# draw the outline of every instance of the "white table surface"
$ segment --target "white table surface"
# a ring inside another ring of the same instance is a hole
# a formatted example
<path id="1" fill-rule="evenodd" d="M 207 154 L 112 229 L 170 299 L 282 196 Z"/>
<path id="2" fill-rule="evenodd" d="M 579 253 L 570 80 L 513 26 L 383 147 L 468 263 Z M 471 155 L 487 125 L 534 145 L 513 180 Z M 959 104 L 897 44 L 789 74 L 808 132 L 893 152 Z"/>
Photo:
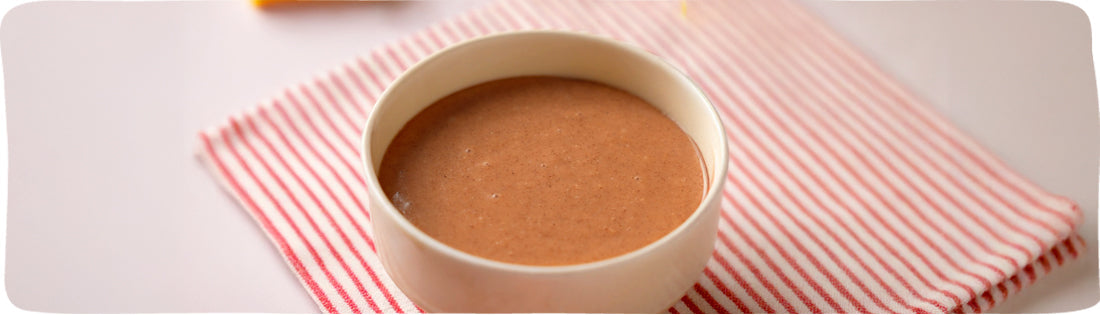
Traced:
<path id="1" fill-rule="evenodd" d="M 38 2 L 18 7 L 6 15 L 0 27 L 0 43 L 6 87 L 10 169 L 5 286 L 12 304 L 33 311 L 116 313 L 139 312 L 319 312 L 309 297 L 254 223 L 215 182 L 195 158 L 196 132 L 288 86 L 443 17 L 476 5 L 481 1 L 454 1 L 321 5 L 266 11 L 257 10 L 243 1 L 225 2 Z M 1081 231 L 1088 241 L 1088 257 L 1058 271 L 997 308 L 996 312 L 1055 312 L 1088 308 L 1100 300 L 1096 256 L 1097 162 L 1100 133 L 1087 16 L 1073 6 L 1052 2 L 929 3 L 817 2 L 808 4 L 958 125 L 1024 175 L 1046 189 L 1078 200 L 1087 217 Z"/>

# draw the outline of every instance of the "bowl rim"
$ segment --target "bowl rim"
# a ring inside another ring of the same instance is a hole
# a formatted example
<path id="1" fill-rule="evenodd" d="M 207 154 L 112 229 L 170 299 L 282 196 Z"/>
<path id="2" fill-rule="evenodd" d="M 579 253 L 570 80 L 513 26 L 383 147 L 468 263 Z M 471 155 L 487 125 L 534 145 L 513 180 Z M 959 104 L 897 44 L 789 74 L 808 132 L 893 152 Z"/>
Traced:
<path id="1" fill-rule="evenodd" d="M 375 103 L 364 127 L 360 151 L 369 195 L 379 200 L 380 209 L 367 209 L 374 217 L 376 211 L 383 211 L 392 216 L 400 229 L 421 243 L 450 257 L 466 263 L 504 271 L 531 274 L 561 274 L 605 268 L 629 261 L 653 251 L 667 243 L 701 218 L 703 212 L 722 192 L 728 165 L 728 142 L 725 128 L 713 104 L 701 88 L 687 74 L 655 55 L 634 44 L 598 35 L 574 31 L 552 30 L 523 30 L 502 32 L 475 37 L 446 47 L 424 58 L 403 72 L 384 90 Z M 674 229 L 655 241 L 626 253 L 595 261 L 565 265 L 527 265 L 494 260 L 462 251 L 432 237 L 421 230 L 400 214 L 381 188 L 376 171 L 371 160 L 371 134 L 379 120 L 378 112 L 387 102 L 394 89 L 427 64 L 454 50 L 503 37 L 532 36 L 563 36 L 615 46 L 646 61 L 667 72 L 690 88 L 690 92 L 700 97 L 707 113 L 709 125 L 719 134 L 717 149 L 719 153 L 713 164 L 713 177 L 708 171 L 708 186 L 706 194 L 692 214 Z"/>

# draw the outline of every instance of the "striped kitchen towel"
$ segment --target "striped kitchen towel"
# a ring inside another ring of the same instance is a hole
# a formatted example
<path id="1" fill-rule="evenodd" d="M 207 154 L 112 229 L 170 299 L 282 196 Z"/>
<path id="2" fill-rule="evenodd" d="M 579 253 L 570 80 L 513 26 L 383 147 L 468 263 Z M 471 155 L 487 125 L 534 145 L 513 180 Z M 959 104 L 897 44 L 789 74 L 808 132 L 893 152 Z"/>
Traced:
<path id="1" fill-rule="evenodd" d="M 678 1 L 498 1 L 436 24 L 286 90 L 246 112 L 201 133 L 200 158 L 261 226 L 323 312 L 419 312 L 384 273 L 372 241 L 358 144 L 367 113 L 387 85 L 412 64 L 447 45 L 484 34 L 521 29 L 566 29 L 601 35 L 636 44 L 671 62 L 697 81 L 713 101 L 726 124 L 731 150 L 719 234 L 713 258 L 691 290 L 668 313 L 738 312 L 879 312 L 902 313 L 984 311 L 1035 281 L 1040 276 L 1082 255 L 1083 242 L 1073 231 L 1083 216 L 1072 201 L 1045 191 L 1016 173 L 932 110 L 805 8 L 792 1 L 691 1 L 685 11 Z"/>

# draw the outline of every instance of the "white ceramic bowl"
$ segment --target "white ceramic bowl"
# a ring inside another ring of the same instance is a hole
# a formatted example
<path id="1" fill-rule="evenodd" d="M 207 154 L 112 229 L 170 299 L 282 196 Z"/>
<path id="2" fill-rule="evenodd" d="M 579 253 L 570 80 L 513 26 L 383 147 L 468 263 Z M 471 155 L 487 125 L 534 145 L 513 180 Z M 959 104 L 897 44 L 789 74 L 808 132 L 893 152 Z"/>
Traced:
<path id="1" fill-rule="evenodd" d="M 364 131 L 364 163 L 369 193 L 373 233 L 382 264 L 397 286 L 420 307 L 431 312 L 489 313 L 495 312 L 522 313 L 536 312 L 633 313 L 662 312 L 678 300 L 699 277 L 713 250 L 716 237 L 722 187 L 727 166 L 726 138 L 718 115 L 701 90 L 686 76 L 665 62 L 635 46 L 592 35 L 555 31 L 523 31 L 485 36 L 451 46 L 423 60 L 401 75 L 382 95 L 373 109 Z M 377 178 L 377 169 L 389 144 L 406 122 L 436 100 L 467 87 L 491 80 L 525 75 L 547 75 L 585 79 L 604 83 L 630 92 L 648 101 L 676 122 L 696 143 L 705 161 L 709 178 L 707 193 L 696 211 L 672 232 L 653 243 L 623 255 L 595 262 L 563 266 L 529 266 L 495 261 L 459 251 L 428 236 L 401 215 L 383 193 Z"/>

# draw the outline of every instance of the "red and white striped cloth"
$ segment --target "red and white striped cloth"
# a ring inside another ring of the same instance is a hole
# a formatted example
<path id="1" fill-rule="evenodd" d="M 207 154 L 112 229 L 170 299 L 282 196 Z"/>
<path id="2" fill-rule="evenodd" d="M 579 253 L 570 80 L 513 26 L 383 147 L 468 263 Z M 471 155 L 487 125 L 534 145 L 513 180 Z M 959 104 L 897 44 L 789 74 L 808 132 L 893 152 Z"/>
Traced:
<path id="1" fill-rule="evenodd" d="M 667 312 L 831 312 L 982 312 L 1055 268 L 1081 255 L 1084 245 L 1074 231 L 1082 216 L 1072 201 L 1049 193 L 1020 176 L 933 111 L 803 7 L 790 1 L 747 2 L 690 1 L 684 15 L 679 2 L 570 1 L 500 1 L 439 23 L 287 90 L 225 123 L 202 132 L 200 156 L 264 230 L 324 312 L 420 312 L 385 275 L 372 243 L 358 143 L 368 111 L 388 84 L 407 67 L 447 45 L 484 34 L 516 29 L 567 29 L 599 34 L 639 45 L 673 63 L 697 81 L 713 101 L 727 126 L 731 156 L 716 251 L 696 285 Z"/>

